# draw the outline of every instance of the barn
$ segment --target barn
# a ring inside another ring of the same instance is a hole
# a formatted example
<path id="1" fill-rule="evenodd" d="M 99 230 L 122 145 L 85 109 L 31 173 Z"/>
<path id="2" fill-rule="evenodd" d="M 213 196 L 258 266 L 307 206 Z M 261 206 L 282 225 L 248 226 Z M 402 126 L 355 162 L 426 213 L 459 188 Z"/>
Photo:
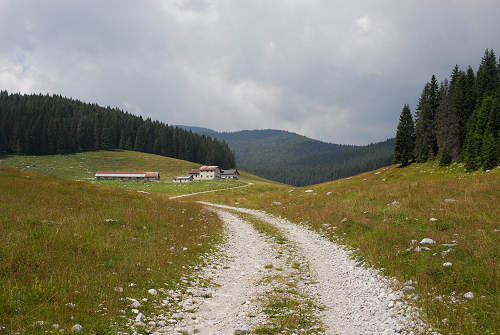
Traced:
<path id="1" fill-rule="evenodd" d="M 111 172 L 97 171 L 95 175 L 95 180 L 128 180 L 143 181 L 147 181 L 160 180 L 160 172 Z"/>
<path id="2" fill-rule="evenodd" d="M 193 181 L 193 176 L 191 175 L 189 176 L 175 176 L 172 181 L 175 183 L 184 183 Z"/>
<path id="3" fill-rule="evenodd" d="M 221 179 L 237 180 L 239 177 L 239 173 L 237 169 L 229 169 L 227 170 L 221 170 Z"/>

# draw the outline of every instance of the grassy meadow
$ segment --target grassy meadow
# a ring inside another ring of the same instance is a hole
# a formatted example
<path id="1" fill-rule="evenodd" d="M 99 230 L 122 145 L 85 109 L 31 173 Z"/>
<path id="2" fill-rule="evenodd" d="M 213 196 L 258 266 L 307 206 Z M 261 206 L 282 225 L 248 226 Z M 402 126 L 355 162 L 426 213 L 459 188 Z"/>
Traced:
<path id="1" fill-rule="evenodd" d="M 154 193 L 144 194 L 119 188 L 111 188 L 0 167 L 0 330 L 7 334 L 38 334 L 46 332 L 58 332 L 51 325 L 57 324 L 68 332 L 75 323 L 82 324 L 85 334 L 101 334 L 114 333 L 122 327 L 126 316 L 131 317 L 126 296 L 140 299 L 148 295 L 147 290 L 151 288 L 166 289 L 178 282 L 182 275 L 187 274 L 191 266 L 200 262 L 200 256 L 211 249 L 221 238 L 221 222 L 214 214 L 193 203 L 170 201 L 163 196 Z"/>
<path id="2" fill-rule="evenodd" d="M 164 193 L 168 195 L 176 195 L 215 190 L 220 190 L 244 185 L 249 182 L 265 182 L 264 179 L 242 172 L 239 181 L 220 180 L 206 181 L 199 181 L 191 183 L 172 183 L 172 176 L 187 175 L 192 168 L 198 168 L 200 164 L 190 162 L 158 155 L 129 151 L 98 151 L 64 155 L 29 156 L 25 155 L 13 155 L 0 158 L 0 167 L 9 167 L 24 171 L 28 171 L 61 177 L 67 179 L 87 181 L 94 181 L 95 171 L 156 171 L 160 172 L 161 181 L 157 182 L 107 181 L 96 181 L 101 185 L 125 188 L 150 192 Z"/>
<path id="3" fill-rule="evenodd" d="M 468 174 L 460 164 L 454 164 L 448 167 L 439 167 L 427 162 L 426 164 L 413 164 L 403 169 L 392 166 L 361 174 L 353 177 L 303 188 L 294 188 L 262 183 L 253 188 L 234 189 L 208 196 L 200 195 L 195 198 L 229 205 L 261 209 L 309 226 L 333 240 L 353 248 L 359 260 L 382 270 L 386 275 L 393 276 L 403 282 L 410 280 L 417 282 L 414 293 L 418 296 L 416 303 L 421 306 L 427 320 L 444 333 L 477 334 L 498 334 L 500 330 L 500 296 L 499 292 L 500 248 L 500 168 L 487 172 L 479 171 Z M 424 245 L 418 243 L 425 238 L 431 238 L 436 243 Z M 467 299 L 462 296 L 468 292 L 473 292 L 475 298 Z M 447 261 L 453 265 L 443 266 Z"/>

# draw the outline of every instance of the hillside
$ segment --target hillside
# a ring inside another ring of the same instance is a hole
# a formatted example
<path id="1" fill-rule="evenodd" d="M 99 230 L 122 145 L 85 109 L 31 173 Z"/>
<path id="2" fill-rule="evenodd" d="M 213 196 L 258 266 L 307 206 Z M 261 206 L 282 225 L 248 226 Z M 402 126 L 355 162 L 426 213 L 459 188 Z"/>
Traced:
<path id="1" fill-rule="evenodd" d="M 28 155 L 11 155 L 0 157 L 0 167 L 9 167 L 21 170 L 61 177 L 74 180 L 93 181 L 95 172 L 99 170 L 104 171 L 159 171 L 161 178 L 160 182 L 145 183 L 114 181 L 99 181 L 98 184 L 152 192 L 165 193 L 169 195 L 177 195 L 198 192 L 223 189 L 240 186 L 250 183 L 269 184 L 277 184 L 240 170 L 240 179 L 236 181 L 213 180 L 182 184 L 175 184 L 171 182 L 173 176 L 187 175 L 191 169 L 199 167 L 200 164 L 163 156 L 133 151 L 121 151 L 103 151 L 79 153 L 66 155 L 44 155 L 40 156 Z"/>
<path id="2" fill-rule="evenodd" d="M 453 164 L 448 167 L 440 167 L 431 162 L 402 168 L 392 166 L 350 177 L 305 188 L 278 189 L 271 187 L 261 187 L 257 189 L 232 190 L 206 198 L 201 195 L 198 199 L 240 207 L 259 209 L 307 226 L 334 241 L 352 248 L 359 262 L 380 269 L 384 274 L 397 278 L 400 283 L 412 283 L 407 290 L 407 299 L 421 307 L 430 323 L 443 334 L 456 333 L 457 328 L 464 334 L 494 334 L 500 330 L 498 278 L 498 265 L 500 261 L 500 213 L 498 209 L 498 201 L 500 197 L 500 168 L 485 172 L 467 173 L 463 165 Z M 425 238 L 432 239 L 432 244 L 421 243 Z M 474 298 L 468 299 L 463 296 L 471 291 Z"/>
<path id="3" fill-rule="evenodd" d="M 179 126 L 197 133 L 214 137 L 227 143 L 234 153 L 238 167 L 260 176 L 292 185 L 308 185 L 349 176 L 365 171 L 372 170 L 390 164 L 392 160 L 394 139 L 364 146 L 343 145 L 321 142 L 290 132 L 278 130 L 247 130 L 235 132 L 218 132 L 205 128 L 185 126 Z"/>
<path id="4" fill-rule="evenodd" d="M 212 249 L 213 244 L 219 241 L 222 227 L 220 218 L 196 204 L 170 201 L 159 195 L 138 193 L 116 188 L 104 188 L 96 185 L 10 169 L 0 168 L 0 333 L 13 334 L 37 334 L 70 331 L 75 324 L 83 325 L 83 334 L 110 334 L 129 330 L 126 319 L 137 317 L 129 308 L 130 302 L 126 297 L 149 298 L 140 302 L 142 311 L 154 308 L 160 301 L 146 291 L 152 288 L 160 290 L 176 287 L 184 276 L 189 275 L 191 266 L 199 264 L 201 255 Z M 164 312 L 171 314 L 175 311 L 170 309 Z"/>

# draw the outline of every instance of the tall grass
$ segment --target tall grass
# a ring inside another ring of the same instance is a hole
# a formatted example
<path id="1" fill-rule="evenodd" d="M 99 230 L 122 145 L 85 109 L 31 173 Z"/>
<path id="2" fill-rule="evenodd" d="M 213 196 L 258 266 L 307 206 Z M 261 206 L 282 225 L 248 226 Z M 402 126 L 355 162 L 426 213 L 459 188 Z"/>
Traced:
<path id="1" fill-rule="evenodd" d="M 67 330 L 75 323 L 83 325 L 85 333 L 103 333 L 116 332 L 124 322 L 125 297 L 141 298 L 149 288 L 167 288 L 179 280 L 180 276 L 186 273 L 188 266 L 199 262 L 202 254 L 209 251 L 220 237 L 221 223 L 215 215 L 195 204 L 167 201 L 164 196 L 153 194 L 148 195 L 116 188 L 110 188 L 9 169 L 0 169 L 0 326 L 6 327 L 6 333 L 37 334 L 50 329 L 53 323 Z M 43 321 L 45 325 L 37 326 L 36 321 Z"/>

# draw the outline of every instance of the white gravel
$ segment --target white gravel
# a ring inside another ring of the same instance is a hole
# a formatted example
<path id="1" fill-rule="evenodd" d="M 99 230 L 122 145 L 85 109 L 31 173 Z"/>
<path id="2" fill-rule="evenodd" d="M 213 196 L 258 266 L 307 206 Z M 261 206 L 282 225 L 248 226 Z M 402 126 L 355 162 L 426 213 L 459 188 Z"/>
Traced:
<path id="1" fill-rule="evenodd" d="M 206 205 L 233 210 L 253 215 L 259 219 L 277 226 L 289 240 L 295 243 L 311 266 L 312 274 L 318 281 L 321 303 L 326 307 L 322 315 L 322 320 L 327 328 L 327 334 L 384 334 L 411 333 L 415 330 L 422 332 L 429 329 L 419 318 L 418 313 L 410 306 L 397 301 L 403 297 L 402 291 L 394 289 L 395 280 L 391 280 L 381 275 L 375 270 L 361 266 L 351 257 L 351 253 L 343 247 L 328 240 L 317 233 L 306 228 L 291 223 L 284 219 L 274 217 L 260 211 L 201 202 Z M 247 238 L 253 239 L 251 235 Z"/>

